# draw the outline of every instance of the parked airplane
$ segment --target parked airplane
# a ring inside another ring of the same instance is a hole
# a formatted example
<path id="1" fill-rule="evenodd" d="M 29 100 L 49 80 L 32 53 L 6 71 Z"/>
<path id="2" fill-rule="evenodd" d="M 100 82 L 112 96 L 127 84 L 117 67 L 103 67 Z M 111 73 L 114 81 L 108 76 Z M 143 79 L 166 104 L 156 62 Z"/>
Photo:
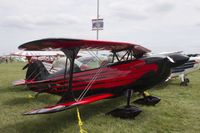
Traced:
<path id="1" fill-rule="evenodd" d="M 156 56 L 154 57 L 143 56 L 147 53 L 151 51 L 150 50 L 141 46 L 140 45 L 122 42 L 99 41 L 93 40 L 65 39 L 49 38 L 51 39 L 45 39 L 29 42 L 19 46 L 19 49 L 28 50 L 46 50 L 51 49 L 60 50 L 64 52 L 66 56 L 66 63 L 64 68 L 55 73 L 51 74 L 47 71 L 43 64 L 39 61 L 34 62 L 29 65 L 26 79 L 15 83 L 15 85 L 25 85 L 32 91 L 40 93 L 48 93 L 60 96 L 62 98 L 55 105 L 42 108 L 43 109 L 38 109 L 25 113 L 25 115 L 43 114 L 63 111 L 76 106 L 88 104 L 100 100 L 109 98 L 110 99 L 125 95 L 127 96 L 127 105 L 122 108 L 118 108 L 108 113 L 114 116 L 124 118 L 131 118 L 136 116 L 142 111 L 137 107 L 131 106 L 130 102 L 132 93 L 138 92 L 143 94 L 143 100 L 147 104 L 156 104 L 161 100 L 157 98 L 149 95 L 144 91 L 166 80 L 169 76 L 171 72 L 171 68 L 185 63 L 188 59 L 188 57 L 178 53 L 165 57 Z M 76 63 L 78 52 L 83 49 L 86 50 L 96 49 L 101 50 L 106 50 L 112 53 L 111 58 L 108 62 L 101 63 L 95 67 L 85 70 L 81 70 L 79 66 Z"/>
<path id="2" fill-rule="evenodd" d="M 194 55 L 190 54 L 192 55 L 187 55 L 189 56 L 189 60 L 187 62 L 180 66 L 172 68 L 170 78 L 169 76 L 168 80 L 172 78 L 180 77 L 181 81 L 180 85 L 183 86 L 187 86 L 190 81 L 188 77 L 187 79 L 187 75 L 200 69 L 200 55 L 196 54 Z"/>

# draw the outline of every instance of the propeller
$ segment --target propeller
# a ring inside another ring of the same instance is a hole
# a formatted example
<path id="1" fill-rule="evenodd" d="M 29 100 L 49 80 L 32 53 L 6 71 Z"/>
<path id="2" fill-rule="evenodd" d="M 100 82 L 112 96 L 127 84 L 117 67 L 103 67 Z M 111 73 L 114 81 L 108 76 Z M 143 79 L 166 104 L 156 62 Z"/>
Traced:
<path id="1" fill-rule="evenodd" d="M 170 56 L 166 56 L 166 57 L 171 63 L 175 63 L 175 62 Z"/>

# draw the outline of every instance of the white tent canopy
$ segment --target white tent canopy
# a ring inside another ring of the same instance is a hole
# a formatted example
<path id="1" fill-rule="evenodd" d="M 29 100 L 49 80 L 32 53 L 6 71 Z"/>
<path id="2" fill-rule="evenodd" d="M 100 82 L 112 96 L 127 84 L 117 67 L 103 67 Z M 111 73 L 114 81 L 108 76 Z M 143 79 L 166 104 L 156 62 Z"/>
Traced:
<path id="1" fill-rule="evenodd" d="M 15 51 L 17 52 L 13 52 L 9 55 L 16 56 L 55 56 L 60 55 L 64 56 L 65 54 L 61 51 Z"/>

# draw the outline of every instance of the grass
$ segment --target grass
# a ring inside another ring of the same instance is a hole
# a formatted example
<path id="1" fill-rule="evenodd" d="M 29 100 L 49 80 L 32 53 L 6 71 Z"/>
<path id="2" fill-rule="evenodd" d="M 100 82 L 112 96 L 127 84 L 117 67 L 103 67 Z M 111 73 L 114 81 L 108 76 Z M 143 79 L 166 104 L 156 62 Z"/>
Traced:
<path id="1" fill-rule="evenodd" d="M 188 76 L 191 82 L 188 87 L 183 87 L 179 86 L 180 81 L 177 79 L 156 87 L 149 91 L 152 95 L 160 97 L 162 99 L 160 103 L 155 106 L 144 106 L 136 105 L 144 111 L 133 120 L 127 120 L 111 117 L 113 116 L 105 116 L 105 113 L 108 112 L 117 107 L 125 104 L 125 99 L 124 97 L 109 100 L 105 100 L 79 107 L 81 114 L 82 121 L 84 122 L 84 129 L 91 133 L 198 133 L 200 130 L 200 84 L 199 79 L 200 73 L 199 71 Z M 39 132 L 48 133 L 79 133 L 79 128 L 77 125 L 77 117 L 75 108 L 62 112 L 46 115 L 24 116 L 21 114 L 32 109 L 40 108 L 48 105 L 52 105 L 56 103 L 58 99 L 58 97 L 46 94 L 42 94 L 36 99 L 31 99 L 27 96 L 35 94 L 22 87 L 13 87 L 11 84 L 12 81 L 24 78 L 25 72 L 21 70 L 24 64 L 22 63 L 14 63 L 12 64 L 0 64 L 0 133 L 41 133 Z M 134 100 L 139 97 L 133 97 Z"/>

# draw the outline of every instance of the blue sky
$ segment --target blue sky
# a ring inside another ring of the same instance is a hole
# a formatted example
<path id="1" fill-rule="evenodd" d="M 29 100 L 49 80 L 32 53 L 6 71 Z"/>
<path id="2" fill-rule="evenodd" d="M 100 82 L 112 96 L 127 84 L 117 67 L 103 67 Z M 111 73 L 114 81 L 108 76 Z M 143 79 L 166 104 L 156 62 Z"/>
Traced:
<path id="1" fill-rule="evenodd" d="M 100 0 L 100 17 L 104 19 L 104 30 L 100 32 L 100 40 L 122 41 L 140 44 L 150 49 L 155 53 L 166 51 L 177 51 L 181 50 L 187 53 L 200 53 L 200 0 L 139 0 L 125 0 L 121 1 L 111 0 Z M 91 30 L 91 19 L 96 18 L 96 0 L 17 0 L 10 1 L 6 0 L 0 0 L 0 51 L 0 55 L 9 53 L 15 51 L 20 44 L 37 39 L 53 37 L 75 38 L 84 39 L 96 39 L 96 33 Z"/>

